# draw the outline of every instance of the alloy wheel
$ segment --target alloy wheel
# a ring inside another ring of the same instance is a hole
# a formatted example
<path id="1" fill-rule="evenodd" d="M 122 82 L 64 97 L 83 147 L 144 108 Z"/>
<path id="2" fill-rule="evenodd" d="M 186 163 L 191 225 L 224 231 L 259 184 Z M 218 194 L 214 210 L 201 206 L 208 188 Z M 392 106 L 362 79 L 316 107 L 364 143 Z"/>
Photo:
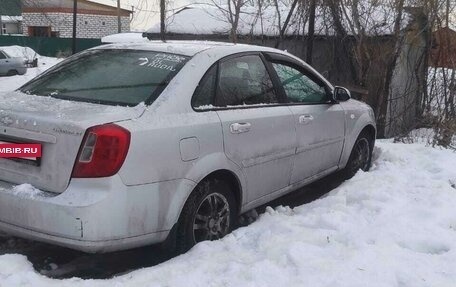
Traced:
<path id="1" fill-rule="evenodd" d="M 220 239 L 228 233 L 230 229 L 230 209 L 228 201 L 221 193 L 212 193 L 207 195 L 200 204 L 196 212 L 193 222 L 193 236 L 195 244 L 202 241 Z"/>

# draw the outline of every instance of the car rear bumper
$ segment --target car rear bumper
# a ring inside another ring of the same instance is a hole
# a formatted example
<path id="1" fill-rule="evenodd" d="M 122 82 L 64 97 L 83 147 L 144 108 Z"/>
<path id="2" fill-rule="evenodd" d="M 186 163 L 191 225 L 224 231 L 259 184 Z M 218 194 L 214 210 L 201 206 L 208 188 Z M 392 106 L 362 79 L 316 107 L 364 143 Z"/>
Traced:
<path id="1" fill-rule="evenodd" d="M 138 186 L 125 186 L 118 175 L 110 178 L 98 179 L 74 179 L 64 193 L 58 195 L 42 192 L 35 194 L 20 192 L 9 183 L 0 181 L 0 230 L 19 237 L 45 242 L 91 253 L 98 253 L 122 250 L 164 241 L 178 218 L 181 204 L 186 200 L 179 190 L 183 188 L 192 190 L 193 182 L 185 180 L 175 180 Z"/>

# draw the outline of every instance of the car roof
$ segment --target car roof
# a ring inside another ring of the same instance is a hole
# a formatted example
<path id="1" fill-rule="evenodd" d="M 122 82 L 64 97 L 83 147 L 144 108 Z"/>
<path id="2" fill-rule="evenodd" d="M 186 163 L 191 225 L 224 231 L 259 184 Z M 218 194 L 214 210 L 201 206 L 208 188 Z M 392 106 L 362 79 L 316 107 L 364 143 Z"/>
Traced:
<path id="1" fill-rule="evenodd" d="M 254 51 L 258 51 L 283 52 L 279 50 L 267 47 L 243 44 L 238 44 L 222 42 L 202 41 L 151 41 L 147 42 L 127 43 L 106 44 L 92 49 L 119 49 L 155 51 L 173 53 L 188 56 L 193 56 L 198 53 L 208 50 L 214 51 L 219 50 L 225 50 L 228 48 L 234 53 Z"/>

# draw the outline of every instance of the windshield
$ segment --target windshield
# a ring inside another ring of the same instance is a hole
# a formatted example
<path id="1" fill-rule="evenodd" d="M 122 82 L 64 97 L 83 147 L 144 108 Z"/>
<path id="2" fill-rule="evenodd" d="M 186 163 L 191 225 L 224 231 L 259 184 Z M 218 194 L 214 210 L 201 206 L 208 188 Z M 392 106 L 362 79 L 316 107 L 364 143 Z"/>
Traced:
<path id="1" fill-rule="evenodd" d="M 41 77 L 26 84 L 19 89 L 24 93 L 80 101 L 92 102 L 104 104 L 135 106 L 142 102 L 149 104 L 153 102 L 187 61 L 188 57 L 180 55 L 149 51 L 123 50 L 90 50 L 51 69 Z"/>

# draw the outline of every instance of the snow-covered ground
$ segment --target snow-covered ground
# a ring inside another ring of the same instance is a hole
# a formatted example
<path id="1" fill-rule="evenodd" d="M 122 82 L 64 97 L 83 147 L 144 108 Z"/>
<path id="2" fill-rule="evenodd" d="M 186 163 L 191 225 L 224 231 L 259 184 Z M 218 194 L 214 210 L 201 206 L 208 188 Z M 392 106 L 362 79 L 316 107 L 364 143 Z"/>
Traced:
<path id="1" fill-rule="evenodd" d="M 42 56 L 38 54 L 33 50 L 27 47 L 13 46 L 8 46 L 6 47 L 0 47 L 0 48 L 6 52 L 12 57 L 22 57 L 31 60 L 38 57 L 38 67 L 34 68 L 28 68 L 25 75 L 20 75 L 8 77 L 0 77 L 0 92 L 5 92 L 14 90 L 18 88 L 28 81 L 32 79 L 38 75 L 51 67 L 61 61 L 60 59 L 49 57 Z"/>
<path id="2" fill-rule="evenodd" d="M 240 228 L 220 241 L 200 243 L 187 253 L 154 267 L 146 268 L 108 280 L 84 280 L 75 278 L 63 280 L 50 279 L 37 273 L 24 255 L 0 255 L 0 286 L 275 286 L 363 286 L 414 286 L 456 286 L 456 153 L 446 150 L 427 147 L 422 144 L 395 144 L 388 141 L 380 141 L 377 145 L 372 170 L 366 173 L 361 172 L 319 200 L 293 209 L 282 207 L 267 210 L 257 221 L 246 227 Z"/>

